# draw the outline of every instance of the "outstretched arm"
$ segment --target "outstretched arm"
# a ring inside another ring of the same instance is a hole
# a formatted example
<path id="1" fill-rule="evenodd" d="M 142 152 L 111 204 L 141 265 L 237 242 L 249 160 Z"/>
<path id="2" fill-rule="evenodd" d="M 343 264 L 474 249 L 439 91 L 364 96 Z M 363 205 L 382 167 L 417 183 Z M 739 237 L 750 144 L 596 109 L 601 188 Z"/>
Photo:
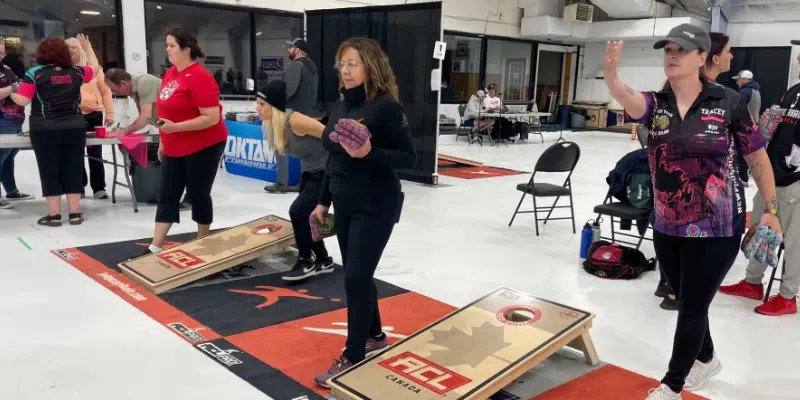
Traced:
<path id="1" fill-rule="evenodd" d="M 613 98 L 619 102 L 631 118 L 635 120 L 639 120 L 646 116 L 648 109 L 648 104 L 646 98 L 642 93 L 635 91 L 624 83 L 619 77 L 617 68 L 620 62 L 622 52 L 624 45 L 622 41 L 607 41 L 604 65 L 604 80 Z"/>

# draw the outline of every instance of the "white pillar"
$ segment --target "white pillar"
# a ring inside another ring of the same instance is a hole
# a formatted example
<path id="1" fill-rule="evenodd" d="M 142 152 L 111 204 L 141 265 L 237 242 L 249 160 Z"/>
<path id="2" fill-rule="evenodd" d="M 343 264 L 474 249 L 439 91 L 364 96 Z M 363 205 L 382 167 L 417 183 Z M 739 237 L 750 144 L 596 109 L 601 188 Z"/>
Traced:
<path id="1" fill-rule="evenodd" d="M 711 32 L 726 33 L 727 29 L 728 21 L 724 14 L 723 14 L 720 6 L 714 6 L 711 11 L 712 16 L 711 27 Z"/>
<path id="2" fill-rule="evenodd" d="M 121 10 L 123 29 L 123 38 L 125 66 L 126 71 L 133 74 L 143 74 L 147 73 L 147 55 L 146 32 L 144 0 L 121 0 L 122 10 Z"/>

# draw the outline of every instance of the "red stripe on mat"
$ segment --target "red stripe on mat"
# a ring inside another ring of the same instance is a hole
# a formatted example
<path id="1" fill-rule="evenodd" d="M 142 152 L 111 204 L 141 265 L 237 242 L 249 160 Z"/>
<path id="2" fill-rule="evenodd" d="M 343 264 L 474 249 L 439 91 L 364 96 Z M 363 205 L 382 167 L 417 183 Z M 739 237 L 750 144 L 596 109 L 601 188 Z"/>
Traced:
<path id="1" fill-rule="evenodd" d="M 533 400 L 581 400 L 590 399 L 595 400 L 644 399 L 647 395 L 649 390 L 658 387 L 659 382 L 655 380 L 609 364 L 537 396 Z M 684 391 L 681 396 L 686 400 L 708 400 L 707 398 Z"/>
<path id="2" fill-rule="evenodd" d="M 73 248 L 58 250 L 53 250 L 52 253 L 58 256 L 147 315 L 168 328 L 186 341 L 193 344 L 218 339 L 223 337 L 207 327 L 202 325 L 187 315 L 124 276 L 78 250 Z M 189 336 L 197 338 L 203 340 L 192 340 Z"/>
<path id="3" fill-rule="evenodd" d="M 526 174 L 526 172 L 498 168 L 488 167 L 470 167 L 450 169 L 443 169 L 439 170 L 439 174 L 463 179 L 472 179 L 487 178 L 508 176 Z"/>

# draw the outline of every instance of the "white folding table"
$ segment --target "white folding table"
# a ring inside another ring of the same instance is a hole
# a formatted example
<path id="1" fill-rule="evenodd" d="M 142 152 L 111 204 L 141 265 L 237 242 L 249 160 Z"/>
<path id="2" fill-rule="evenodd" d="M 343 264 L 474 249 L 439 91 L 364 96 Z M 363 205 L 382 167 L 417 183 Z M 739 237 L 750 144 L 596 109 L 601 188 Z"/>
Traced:
<path id="1" fill-rule="evenodd" d="M 119 148 L 121 141 L 116 138 L 105 138 L 87 137 L 86 145 L 110 145 L 112 148 L 112 161 L 108 161 L 102 158 L 98 159 L 87 156 L 87 158 L 94 159 L 113 166 L 112 203 L 116 204 L 116 197 L 115 192 L 118 185 L 128 189 L 132 197 L 134 212 L 138 212 L 138 206 L 130 174 L 131 158 L 126 150 Z M 0 134 L 0 148 L 10 148 L 31 149 L 32 145 L 28 136 L 5 134 Z M 158 143 L 159 139 L 158 135 L 148 135 L 141 143 Z M 125 178 L 125 182 L 120 182 L 118 178 L 118 169 L 123 168 L 123 175 Z M 117 149 L 122 156 L 122 164 L 119 163 L 117 156 Z"/>

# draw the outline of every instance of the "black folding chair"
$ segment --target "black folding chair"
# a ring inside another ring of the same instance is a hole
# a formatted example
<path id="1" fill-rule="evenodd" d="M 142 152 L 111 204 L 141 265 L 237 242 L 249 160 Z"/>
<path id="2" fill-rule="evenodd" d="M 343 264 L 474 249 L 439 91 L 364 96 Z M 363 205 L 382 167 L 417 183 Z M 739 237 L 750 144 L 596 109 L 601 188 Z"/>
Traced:
<path id="1" fill-rule="evenodd" d="M 456 136 L 455 140 L 458 141 L 458 139 L 461 134 L 461 130 L 467 127 L 468 131 L 466 135 L 471 143 L 471 135 L 469 132 L 469 128 L 464 125 L 465 119 L 464 121 L 464 116 L 467 106 L 466 104 L 462 104 L 458 106 L 458 111 L 460 119 L 459 123 L 456 128 Z"/>
<path id="2" fill-rule="evenodd" d="M 598 214 L 596 220 L 600 220 L 602 216 L 606 216 L 610 217 L 611 233 L 611 237 L 601 236 L 601 239 L 608 240 L 613 243 L 622 243 L 632 245 L 638 250 L 644 240 L 653 240 L 646 237 L 646 232 L 652 228 L 649 222 L 651 213 L 649 210 L 638 208 L 619 202 L 615 202 L 610 188 L 603 202 L 603 203 L 594 207 L 594 212 Z M 623 220 L 634 221 L 646 221 L 648 227 L 638 235 L 619 232 L 615 231 L 615 224 L 622 224 Z M 621 236 L 637 240 L 636 242 L 632 242 L 618 239 L 617 236 Z"/>
<path id="3" fill-rule="evenodd" d="M 547 211 L 547 215 L 544 221 L 544 225 L 550 220 L 564 220 L 568 219 L 572 221 L 573 233 L 576 233 L 572 194 L 571 176 L 580 158 L 580 148 L 576 143 L 567 141 L 554 144 L 544 151 L 538 160 L 530 179 L 527 183 L 518 184 L 516 189 L 523 193 L 519 203 L 509 223 L 510 227 L 518 213 L 533 213 L 535 217 L 536 235 L 539 236 L 539 220 L 538 213 Z M 547 183 L 533 182 L 537 172 L 556 173 L 569 172 L 562 186 Z M 532 195 L 534 208 L 532 211 L 518 211 L 526 195 Z M 570 217 L 551 218 L 552 211 L 557 208 L 569 208 L 571 213 Z M 554 205 L 547 207 L 538 207 L 536 197 L 555 197 Z M 560 207 L 556 205 L 562 196 L 569 196 L 569 205 Z"/>
<path id="4" fill-rule="evenodd" d="M 767 287 L 763 301 L 765 304 L 769 299 L 774 281 L 775 282 L 782 282 L 782 277 L 785 272 L 786 266 L 786 261 L 784 257 L 782 264 L 781 262 L 782 267 L 782 271 L 781 278 L 776 278 L 777 267 L 773 268 L 772 269 L 770 280 Z M 784 248 L 784 244 L 781 244 L 779 249 L 778 258 L 780 260 L 783 254 Z"/>

